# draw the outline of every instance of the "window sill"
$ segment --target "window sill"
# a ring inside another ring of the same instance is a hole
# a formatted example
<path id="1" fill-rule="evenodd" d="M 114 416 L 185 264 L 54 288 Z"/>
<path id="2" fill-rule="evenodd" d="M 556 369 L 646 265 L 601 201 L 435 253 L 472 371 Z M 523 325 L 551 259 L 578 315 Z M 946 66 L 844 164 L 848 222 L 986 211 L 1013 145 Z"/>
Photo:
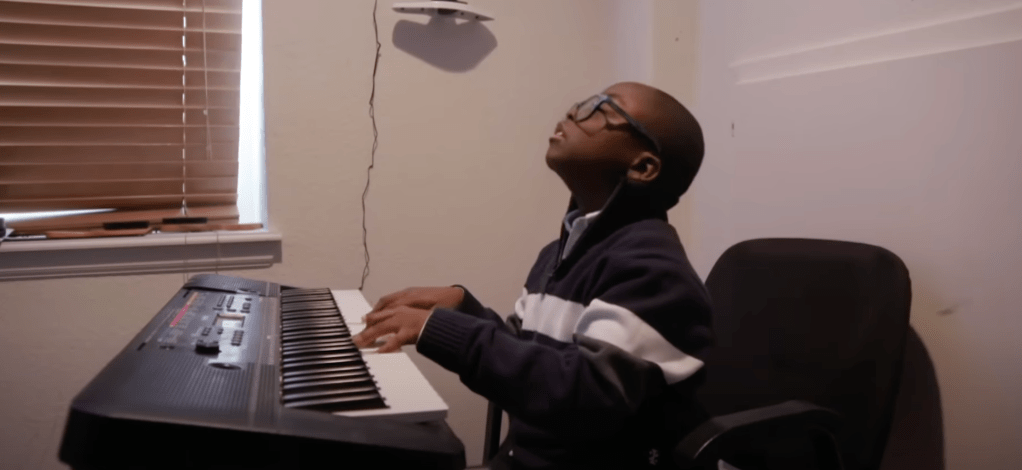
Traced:
<path id="1" fill-rule="evenodd" d="M 137 237 L 16 241 L 4 241 L 0 246 L 0 281 L 61 278 L 89 276 L 192 272 L 210 270 L 233 270 L 267 268 L 282 260 L 281 234 L 263 230 L 238 232 L 229 231 L 188 233 L 160 233 Z"/>

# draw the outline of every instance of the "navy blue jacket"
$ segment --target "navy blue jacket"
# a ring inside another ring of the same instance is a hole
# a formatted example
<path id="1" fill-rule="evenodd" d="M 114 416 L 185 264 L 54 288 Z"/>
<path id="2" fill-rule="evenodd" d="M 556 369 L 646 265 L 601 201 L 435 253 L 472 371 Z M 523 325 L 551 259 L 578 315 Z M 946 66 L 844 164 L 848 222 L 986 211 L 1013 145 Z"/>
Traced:
<path id="1" fill-rule="evenodd" d="M 706 418 L 692 396 L 703 375 L 701 354 L 711 343 L 711 308 L 707 292 L 688 260 L 675 230 L 667 222 L 666 212 L 651 202 L 640 187 L 622 184 L 565 258 L 562 252 L 567 233 L 542 249 L 507 322 L 468 293 L 458 309 L 436 309 L 426 324 L 417 343 L 417 351 L 458 375 L 465 385 L 507 411 L 510 419 L 508 436 L 490 468 L 624 469 L 666 466 L 673 441 Z"/>

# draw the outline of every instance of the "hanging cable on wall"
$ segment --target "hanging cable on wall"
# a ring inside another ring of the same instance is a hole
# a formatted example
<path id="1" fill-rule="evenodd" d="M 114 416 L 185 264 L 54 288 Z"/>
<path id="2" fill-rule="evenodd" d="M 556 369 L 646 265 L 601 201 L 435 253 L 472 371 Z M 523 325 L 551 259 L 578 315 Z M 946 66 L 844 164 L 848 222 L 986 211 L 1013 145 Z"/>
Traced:
<path id="1" fill-rule="evenodd" d="M 374 138 L 371 153 L 371 161 L 367 169 L 367 180 L 362 196 L 362 220 L 364 255 L 365 263 L 359 290 L 363 289 L 367 278 L 370 272 L 369 266 L 370 258 L 367 240 L 366 209 L 366 199 L 368 194 L 371 178 L 371 172 L 375 164 L 375 155 L 378 145 L 378 131 L 375 118 L 374 103 L 375 98 L 376 78 L 380 56 L 381 44 L 379 40 L 377 17 L 376 15 L 378 2 L 374 0 L 373 17 L 373 22 L 376 46 L 373 71 L 372 76 L 372 87 L 369 102 L 369 115 L 372 121 L 373 135 Z"/>

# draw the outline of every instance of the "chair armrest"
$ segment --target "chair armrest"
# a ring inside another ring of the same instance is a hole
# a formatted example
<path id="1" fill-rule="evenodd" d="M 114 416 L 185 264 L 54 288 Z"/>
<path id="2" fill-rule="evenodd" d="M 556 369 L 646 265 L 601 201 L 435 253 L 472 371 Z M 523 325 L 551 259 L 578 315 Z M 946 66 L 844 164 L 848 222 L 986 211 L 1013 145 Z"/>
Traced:
<path id="1" fill-rule="evenodd" d="M 840 423 L 840 415 L 835 411 L 803 401 L 793 400 L 774 405 L 748 410 L 712 418 L 692 431 L 677 444 L 674 450 L 674 460 L 684 467 L 706 467 L 711 464 L 715 469 L 717 460 L 721 458 L 724 445 L 730 439 L 751 434 L 775 435 L 779 433 L 800 432 L 821 432 L 827 435 L 837 451 L 833 436 L 836 432 Z"/>
<path id="2" fill-rule="evenodd" d="M 488 464 L 496 455 L 499 449 L 500 443 L 503 410 L 494 403 L 489 401 L 488 406 L 484 442 L 484 453 L 483 460 L 484 464 Z"/>

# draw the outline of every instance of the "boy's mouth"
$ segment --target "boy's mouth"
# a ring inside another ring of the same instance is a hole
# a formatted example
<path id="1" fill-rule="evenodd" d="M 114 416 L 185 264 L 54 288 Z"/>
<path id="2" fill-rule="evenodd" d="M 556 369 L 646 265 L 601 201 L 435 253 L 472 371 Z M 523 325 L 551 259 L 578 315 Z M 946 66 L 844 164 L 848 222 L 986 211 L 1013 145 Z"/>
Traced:
<path id="1" fill-rule="evenodd" d="M 548 139 L 552 142 L 556 140 L 564 140 L 565 134 L 561 123 L 557 123 L 554 134 Z"/>

